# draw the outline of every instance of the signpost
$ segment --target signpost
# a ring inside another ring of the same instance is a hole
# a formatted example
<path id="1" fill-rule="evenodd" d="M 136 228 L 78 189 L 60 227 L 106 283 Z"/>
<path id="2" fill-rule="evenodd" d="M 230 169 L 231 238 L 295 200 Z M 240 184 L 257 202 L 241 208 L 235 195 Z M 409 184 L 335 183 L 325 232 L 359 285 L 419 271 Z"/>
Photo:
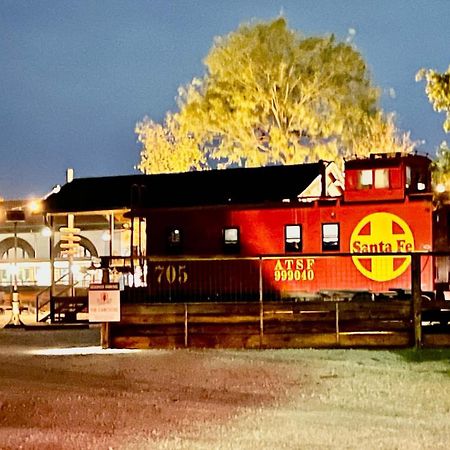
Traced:
<path id="1" fill-rule="evenodd" d="M 90 284 L 88 298 L 89 322 L 102 322 L 101 339 L 103 348 L 109 348 L 109 322 L 120 322 L 120 296 L 119 283 L 98 283 L 98 284 Z"/>
<path id="2" fill-rule="evenodd" d="M 89 288 L 89 322 L 116 322 L 120 321 L 120 292 L 118 283 L 108 283 L 106 284 L 91 284 Z"/>
<path id="3" fill-rule="evenodd" d="M 59 231 L 60 231 L 61 235 L 61 242 L 60 246 L 62 250 L 60 254 L 72 255 L 76 254 L 81 238 L 78 234 L 81 232 L 80 228 L 70 227 L 61 227 Z"/>

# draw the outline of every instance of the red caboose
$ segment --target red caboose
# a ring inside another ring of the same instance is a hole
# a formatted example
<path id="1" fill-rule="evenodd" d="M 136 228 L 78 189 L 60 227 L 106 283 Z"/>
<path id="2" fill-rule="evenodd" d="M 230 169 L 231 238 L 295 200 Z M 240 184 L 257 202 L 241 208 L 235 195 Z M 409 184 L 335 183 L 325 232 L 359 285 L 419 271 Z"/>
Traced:
<path id="1" fill-rule="evenodd" d="M 200 280 L 219 279 L 212 272 L 229 272 L 228 279 L 234 277 L 231 262 L 222 259 L 227 256 L 259 258 L 266 292 L 273 291 L 290 296 L 327 290 L 368 290 L 377 292 L 411 287 L 409 252 L 431 252 L 433 243 L 432 224 L 433 209 L 428 158 L 416 155 L 382 155 L 345 162 L 345 190 L 335 166 L 324 163 L 251 169 L 235 169 L 197 173 L 168 175 L 173 190 L 178 189 L 181 195 L 167 198 L 164 205 L 147 209 L 147 252 L 150 257 L 171 256 L 175 262 L 185 258 L 180 286 L 175 275 L 170 292 L 181 297 L 200 289 Z M 171 270 L 176 273 L 176 265 L 157 265 L 159 270 L 149 264 L 149 288 L 159 297 L 164 291 L 165 277 L 157 277 L 160 270 Z M 430 291 L 433 287 L 433 270 L 431 261 L 423 257 L 422 288 Z M 248 293 L 259 290 L 254 262 L 246 276 Z M 207 296 L 217 296 L 231 289 L 225 276 Z M 193 257 L 213 257 L 218 260 L 208 266 L 217 266 L 208 273 L 204 262 L 194 261 Z M 241 274 L 244 268 L 235 264 Z"/>
<path id="2" fill-rule="evenodd" d="M 433 209 L 429 159 L 420 155 L 382 154 L 345 162 L 345 179 L 334 163 L 321 162 L 310 164 L 155 175 L 142 175 L 75 180 L 47 199 L 47 207 L 50 212 L 114 209 L 117 205 L 130 209 L 129 215 L 133 221 L 146 221 L 145 282 L 149 299 L 175 301 L 230 298 L 257 299 L 263 295 L 274 298 L 304 296 L 322 291 L 357 290 L 380 292 L 411 287 L 411 252 L 423 252 L 426 256 L 433 248 Z M 432 290 L 434 277 L 431 256 L 422 259 L 422 290 Z"/>

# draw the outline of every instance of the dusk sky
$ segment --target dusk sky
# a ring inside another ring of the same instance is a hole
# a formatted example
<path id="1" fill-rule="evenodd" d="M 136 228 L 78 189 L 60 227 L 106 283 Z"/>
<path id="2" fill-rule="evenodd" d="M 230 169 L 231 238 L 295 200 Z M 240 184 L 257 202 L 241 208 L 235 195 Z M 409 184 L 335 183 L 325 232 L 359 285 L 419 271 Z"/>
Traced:
<path id="1" fill-rule="evenodd" d="M 140 149 L 134 133 L 134 125 L 146 115 L 159 122 L 168 110 L 175 110 L 177 88 L 204 74 L 203 58 L 207 55 L 215 36 L 230 33 L 242 23 L 255 19 L 268 20 L 283 14 L 290 27 L 308 36 L 334 33 L 341 40 L 346 40 L 350 29 L 356 31 L 352 41 L 368 63 L 374 82 L 383 89 L 382 106 L 385 111 L 396 111 L 400 128 L 411 131 L 412 139 L 426 141 L 419 149 L 432 155 L 442 139 L 450 140 L 441 127 L 445 116 L 434 112 L 424 92 L 425 82 L 415 83 L 415 73 L 422 67 L 445 71 L 450 63 L 450 0 L 283 0 L 35 0 L 0 0 L 0 143 L 2 162 L 0 173 L 0 196 L 9 199 L 45 195 L 54 185 L 64 183 L 66 168 L 73 167 L 76 177 L 104 176 L 137 173 L 134 169 L 139 160 Z"/>

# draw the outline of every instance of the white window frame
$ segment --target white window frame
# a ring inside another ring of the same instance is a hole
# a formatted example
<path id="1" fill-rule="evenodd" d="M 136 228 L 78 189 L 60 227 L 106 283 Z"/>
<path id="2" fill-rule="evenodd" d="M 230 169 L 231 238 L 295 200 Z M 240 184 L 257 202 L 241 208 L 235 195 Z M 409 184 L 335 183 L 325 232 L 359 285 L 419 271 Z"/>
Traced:
<path id="1" fill-rule="evenodd" d="M 369 187 L 373 186 L 373 170 L 371 169 L 364 169 L 366 170 L 361 170 L 359 176 L 359 184 L 363 187 Z"/>
<path id="2" fill-rule="evenodd" d="M 240 231 L 238 227 L 224 227 L 222 231 L 223 239 L 223 248 L 226 253 L 236 253 L 240 251 Z"/>
<path id="3" fill-rule="evenodd" d="M 340 249 L 340 230 L 339 223 L 322 223 L 322 251 L 335 251 Z"/>
<path id="4" fill-rule="evenodd" d="M 285 231 L 284 235 L 285 239 L 285 252 L 301 252 L 303 247 L 302 236 L 302 224 L 286 224 L 285 227 Z"/>

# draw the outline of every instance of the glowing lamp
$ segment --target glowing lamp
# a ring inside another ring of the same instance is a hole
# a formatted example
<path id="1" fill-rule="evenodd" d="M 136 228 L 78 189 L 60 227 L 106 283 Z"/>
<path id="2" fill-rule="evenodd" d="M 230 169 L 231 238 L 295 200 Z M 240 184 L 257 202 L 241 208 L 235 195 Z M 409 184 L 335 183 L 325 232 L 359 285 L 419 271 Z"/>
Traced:
<path id="1" fill-rule="evenodd" d="M 46 237 L 50 237 L 52 233 L 51 229 L 48 227 L 44 227 L 41 231 L 42 236 Z"/>
<path id="2" fill-rule="evenodd" d="M 102 233 L 101 239 L 106 242 L 107 242 L 111 240 L 111 236 L 109 232 L 107 231 L 106 231 Z"/>

